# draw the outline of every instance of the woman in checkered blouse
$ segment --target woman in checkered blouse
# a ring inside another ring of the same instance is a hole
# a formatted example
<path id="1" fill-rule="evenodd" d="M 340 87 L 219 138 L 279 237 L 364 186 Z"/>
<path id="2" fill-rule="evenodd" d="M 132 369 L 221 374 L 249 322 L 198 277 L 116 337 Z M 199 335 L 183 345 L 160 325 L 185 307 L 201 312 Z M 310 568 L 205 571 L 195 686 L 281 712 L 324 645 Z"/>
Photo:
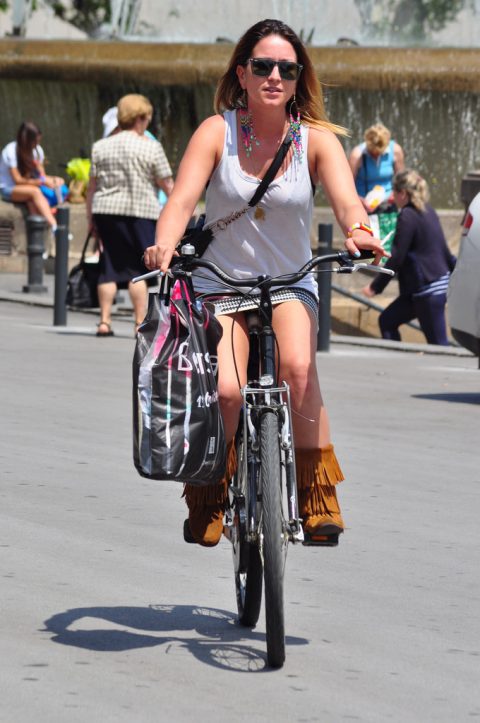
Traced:
<path id="1" fill-rule="evenodd" d="M 97 330 L 97 337 L 112 336 L 111 321 L 111 309 L 118 286 L 127 286 L 134 309 L 136 329 L 145 316 L 147 301 L 147 286 L 145 282 L 133 285 L 130 279 L 145 272 L 142 259 L 145 249 L 154 243 L 156 222 L 161 211 L 158 200 L 158 187 L 169 196 L 173 188 L 172 172 L 162 145 L 144 135 L 152 117 L 153 107 L 146 97 L 131 93 L 121 98 L 117 105 L 119 132 L 98 141 L 93 145 L 90 183 L 87 199 L 87 212 L 90 226 L 101 239 L 100 273 L 98 291 L 101 315 Z"/>

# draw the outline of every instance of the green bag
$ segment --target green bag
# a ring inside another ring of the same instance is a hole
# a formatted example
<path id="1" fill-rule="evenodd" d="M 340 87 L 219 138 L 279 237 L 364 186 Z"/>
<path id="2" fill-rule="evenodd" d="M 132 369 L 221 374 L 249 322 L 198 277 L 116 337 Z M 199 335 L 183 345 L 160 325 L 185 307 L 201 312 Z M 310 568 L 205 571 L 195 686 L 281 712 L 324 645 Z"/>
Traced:
<path id="1" fill-rule="evenodd" d="M 86 184 L 88 184 L 91 164 L 90 159 L 86 158 L 73 158 L 67 163 L 66 170 L 68 174 L 73 180 L 82 181 Z"/>
<path id="2" fill-rule="evenodd" d="M 384 246 L 385 250 L 390 253 L 396 229 L 398 216 L 398 212 L 389 212 L 387 213 L 369 214 L 370 223 L 373 231 L 376 236 L 382 240 L 391 232 L 393 233 Z M 387 257 L 383 257 L 382 262 L 383 264 L 387 259 Z"/>

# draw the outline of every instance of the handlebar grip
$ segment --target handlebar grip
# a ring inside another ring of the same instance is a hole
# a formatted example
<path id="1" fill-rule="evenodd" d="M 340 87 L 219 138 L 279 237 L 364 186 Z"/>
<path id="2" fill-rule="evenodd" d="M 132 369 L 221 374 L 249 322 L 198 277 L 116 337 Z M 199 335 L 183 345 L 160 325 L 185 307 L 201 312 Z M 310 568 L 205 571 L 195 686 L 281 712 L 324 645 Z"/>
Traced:
<path id="1" fill-rule="evenodd" d="M 358 256 L 353 256 L 349 254 L 349 258 L 356 260 L 370 259 L 375 257 L 375 253 L 371 250 L 365 249 L 364 250 L 360 250 L 360 255 Z"/>

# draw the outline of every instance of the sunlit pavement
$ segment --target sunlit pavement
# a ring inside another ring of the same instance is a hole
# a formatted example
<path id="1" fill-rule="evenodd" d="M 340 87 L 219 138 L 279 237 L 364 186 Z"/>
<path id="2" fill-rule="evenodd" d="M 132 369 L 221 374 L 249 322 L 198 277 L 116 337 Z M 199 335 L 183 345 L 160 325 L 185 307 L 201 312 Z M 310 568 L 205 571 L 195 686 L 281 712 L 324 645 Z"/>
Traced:
<path id="1" fill-rule="evenodd" d="M 2 301 L 0 305 L 2 391 L 0 545 L 2 584 L 0 631 L 2 698 L 0 720 L 10 723 L 180 721 L 202 720 L 265 721 L 466 721 L 480 714 L 479 544 L 480 482 L 478 447 L 480 420 L 480 376 L 476 359 L 468 355 L 395 350 L 333 342 L 330 352 L 317 355 L 325 401 L 330 411 L 333 441 L 347 480 L 338 488 L 347 528 L 337 549 L 291 548 L 287 560 L 285 600 L 288 660 L 280 672 L 265 669 L 265 626 L 263 612 L 256 630 L 238 628 L 229 542 L 210 550 L 184 544 L 181 532 L 185 512 L 181 484 L 144 481 L 133 469 L 131 449 L 131 362 L 134 345 L 131 318 L 114 320 L 115 338 L 95 338 L 95 315 L 69 314 L 68 327 L 52 327 L 52 309 Z"/>

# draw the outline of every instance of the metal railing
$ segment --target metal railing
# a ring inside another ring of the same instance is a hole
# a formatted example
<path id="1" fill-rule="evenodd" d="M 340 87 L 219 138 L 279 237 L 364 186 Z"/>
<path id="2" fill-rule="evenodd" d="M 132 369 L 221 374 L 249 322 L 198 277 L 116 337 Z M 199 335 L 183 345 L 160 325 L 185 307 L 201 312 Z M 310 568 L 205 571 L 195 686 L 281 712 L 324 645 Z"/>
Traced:
<path id="1" fill-rule="evenodd" d="M 331 286 L 333 291 L 364 305 L 380 313 L 386 308 L 374 302 L 369 298 L 346 289 L 332 282 Z M 402 325 L 408 326 L 418 331 L 422 331 L 418 322 L 413 321 L 411 322 L 406 322 Z"/>
<path id="2" fill-rule="evenodd" d="M 318 272 L 317 277 L 319 300 L 319 328 L 317 338 L 317 351 L 329 351 L 331 326 L 331 292 L 333 291 L 380 313 L 384 310 L 384 307 L 374 302 L 370 299 L 364 296 L 348 290 L 339 285 L 332 282 L 332 274 Z M 331 253 L 333 244 L 333 225 L 320 223 L 318 226 L 318 244 L 316 252 L 319 255 Z M 422 331 L 418 323 L 414 321 L 404 324 L 418 331 Z"/>

